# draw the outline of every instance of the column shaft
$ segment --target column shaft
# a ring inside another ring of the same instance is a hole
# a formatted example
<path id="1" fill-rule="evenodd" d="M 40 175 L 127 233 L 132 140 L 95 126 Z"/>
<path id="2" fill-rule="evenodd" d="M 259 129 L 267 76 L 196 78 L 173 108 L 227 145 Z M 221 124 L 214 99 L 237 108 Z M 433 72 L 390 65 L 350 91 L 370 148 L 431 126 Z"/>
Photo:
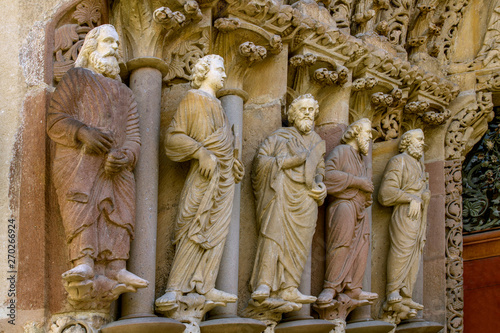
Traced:
<path id="1" fill-rule="evenodd" d="M 130 86 L 135 95 L 140 118 L 141 152 L 135 171 L 136 183 L 136 214 L 135 237 L 131 244 L 130 257 L 128 264 L 128 270 L 149 281 L 149 286 L 139 290 L 135 293 L 127 293 L 123 295 L 122 316 L 129 318 L 137 317 L 152 316 L 154 312 L 156 256 L 157 222 L 158 198 L 158 167 L 162 78 L 160 70 L 149 67 L 142 67 L 133 71 L 130 78 Z"/>
<path id="2" fill-rule="evenodd" d="M 232 211 L 231 222 L 216 283 L 216 288 L 233 294 L 238 295 L 238 278 L 239 256 L 239 241 L 240 219 L 240 212 L 241 184 L 236 184 Z M 220 98 L 223 107 L 230 123 L 234 127 L 235 141 L 235 149 L 238 149 L 241 157 L 242 128 L 243 124 L 243 99 L 236 95 L 227 95 Z M 211 311 L 211 318 L 237 317 L 237 303 L 231 303 L 224 307 L 218 307 Z M 245 176 L 249 175 L 248 169 Z"/>

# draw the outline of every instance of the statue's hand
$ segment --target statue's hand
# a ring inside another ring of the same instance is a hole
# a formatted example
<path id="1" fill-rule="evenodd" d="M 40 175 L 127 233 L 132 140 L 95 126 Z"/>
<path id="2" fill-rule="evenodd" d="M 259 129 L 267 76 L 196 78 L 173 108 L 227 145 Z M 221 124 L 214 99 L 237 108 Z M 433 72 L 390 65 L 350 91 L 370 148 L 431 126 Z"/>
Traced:
<path id="1" fill-rule="evenodd" d="M 408 217 L 411 219 L 419 219 L 421 214 L 421 211 L 422 201 L 420 198 L 416 197 L 410 201 L 410 204 L 408 213 Z"/>
<path id="2" fill-rule="evenodd" d="M 213 153 L 208 150 L 204 148 L 200 148 L 198 151 L 198 156 L 200 168 L 200 171 L 201 175 L 209 179 L 211 179 L 213 175 L 216 168 L 218 162 L 216 157 Z"/>
<path id="3" fill-rule="evenodd" d="M 127 155 L 123 152 L 119 150 L 112 150 L 107 156 L 104 167 L 107 174 L 112 174 L 120 172 L 130 164 L 131 162 Z"/>
<path id="4" fill-rule="evenodd" d="M 368 193 L 372 193 L 374 189 L 374 188 L 373 184 L 371 180 L 367 178 L 360 178 L 362 177 L 358 178 L 356 182 L 357 187 L 361 190 Z"/>
<path id="5" fill-rule="evenodd" d="M 422 193 L 422 200 L 425 202 L 429 202 L 431 196 L 431 192 L 428 190 L 427 190 Z"/>
<path id="6" fill-rule="evenodd" d="M 85 126 L 83 126 L 78 130 L 77 135 L 77 139 L 84 144 L 85 149 L 89 153 L 103 154 L 108 153 L 111 148 L 113 143 L 113 139 L 109 135 L 102 132 L 97 129 Z"/>
<path id="7" fill-rule="evenodd" d="M 287 142 L 287 147 L 290 154 L 288 157 L 286 157 L 283 163 L 283 168 L 286 169 L 291 168 L 302 165 L 306 161 L 307 157 L 308 151 L 299 145 L 299 144 L 296 140 L 292 139 Z"/>
<path id="8" fill-rule="evenodd" d="M 235 183 L 240 183 L 244 175 L 244 167 L 242 163 L 237 159 L 235 157 L 233 165 L 233 172 L 235 180 Z"/>
<path id="9" fill-rule="evenodd" d="M 321 205 L 326 197 L 327 193 L 326 185 L 322 182 L 319 183 L 316 183 L 311 190 L 309 194 L 314 200 L 318 202 L 318 205 Z"/>

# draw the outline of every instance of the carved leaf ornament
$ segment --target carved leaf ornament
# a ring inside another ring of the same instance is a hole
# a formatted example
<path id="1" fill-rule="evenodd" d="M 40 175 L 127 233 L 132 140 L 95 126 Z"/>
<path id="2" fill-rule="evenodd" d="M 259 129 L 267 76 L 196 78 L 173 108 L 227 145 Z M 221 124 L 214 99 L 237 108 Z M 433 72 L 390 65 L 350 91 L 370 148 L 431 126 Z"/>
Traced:
<path id="1" fill-rule="evenodd" d="M 73 67 L 79 52 L 83 44 L 86 34 L 93 28 L 100 25 L 102 16 L 101 7 L 101 2 L 98 0 L 85 0 L 76 6 L 76 9 L 71 18 L 78 23 L 65 24 L 57 28 L 55 32 L 54 59 L 54 78 L 56 82 L 60 81 L 62 77 L 67 71 Z"/>

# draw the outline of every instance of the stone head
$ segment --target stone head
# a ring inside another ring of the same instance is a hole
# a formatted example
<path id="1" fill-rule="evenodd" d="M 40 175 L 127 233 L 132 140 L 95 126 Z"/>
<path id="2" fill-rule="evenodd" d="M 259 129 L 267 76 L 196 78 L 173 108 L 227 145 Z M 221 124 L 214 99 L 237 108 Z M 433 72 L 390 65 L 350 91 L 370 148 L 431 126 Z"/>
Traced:
<path id="1" fill-rule="evenodd" d="M 119 63 L 121 59 L 119 48 L 119 37 L 113 25 L 105 24 L 92 29 L 86 36 L 81 50 L 75 63 L 75 67 L 81 67 L 90 69 L 96 73 L 115 79 L 120 79 L 119 74 L 120 70 Z"/>
<path id="2" fill-rule="evenodd" d="M 341 139 L 341 143 L 348 144 L 352 146 L 359 151 L 362 155 L 367 155 L 369 151 L 370 144 L 372 137 L 372 133 L 371 122 L 368 118 L 363 118 L 356 121 L 348 126 Z"/>
<path id="3" fill-rule="evenodd" d="M 424 132 L 420 129 L 415 129 L 406 132 L 402 135 L 401 140 L 399 144 L 399 151 L 404 152 L 418 160 L 423 156 L 424 146 Z"/>
<path id="4" fill-rule="evenodd" d="M 317 117 L 319 113 L 319 105 L 318 103 L 311 94 L 306 94 L 300 96 L 293 100 L 289 107 L 288 114 L 288 121 L 290 126 L 293 126 L 299 130 L 303 134 L 307 134 L 311 132 L 314 128 L 314 122 Z"/>
<path id="5" fill-rule="evenodd" d="M 193 69 L 191 85 L 192 87 L 197 89 L 206 86 L 210 88 L 209 90 L 217 91 L 221 89 L 224 85 L 225 78 L 227 77 L 225 71 L 223 58 L 220 55 L 207 55 L 200 59 L 199 59 Z"/>

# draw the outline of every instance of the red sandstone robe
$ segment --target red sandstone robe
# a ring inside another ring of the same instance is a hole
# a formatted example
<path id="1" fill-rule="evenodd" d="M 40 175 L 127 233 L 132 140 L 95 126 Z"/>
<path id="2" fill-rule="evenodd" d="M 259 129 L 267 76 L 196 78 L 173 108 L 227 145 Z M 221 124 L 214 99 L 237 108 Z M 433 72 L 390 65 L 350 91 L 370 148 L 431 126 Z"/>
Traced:
<path id="1" fill-rule="evenodd" d="M 175 239 L 176 249 L 167 289 L 181 291 L 187 293 L 194 291 L 204 294 L 214 288 L 230 222 L 235 184 L 233 169 L 234 158 L 233 153 L 233 135 L 228 120 L 218 99 L 200 90 L 190 90 L 181 102 L 167 131 L 165 142 L 167 156 L 174 161 L 181 162 L 191 160 L 191 166 L 181 196 L 175 227 Z M 200 147 L 204 147 L 217 156 L 218 163 L 211 180 L 201 175 L 198 160 L 191 157 Z"/>
<path id="2" fill-rule="evenodd" d="M 327 257 L 324 287 L 334 289 L 341 293 L 344 289 L 351 290 L 362 287 L 362 281 L 366 265 L 369 247 L 370 227 L 366 212 L 366 208 L 371 205 L 371 194 L 350 186 L 354 176 L 367 178 L 367 169 L 361 154 L 349 145 L 343 144 L 334 148 L 327 160 L 326 165 L 325 185 L 330 196 L 330 203 L 327 210 L 327 224 L 326 253 Z"/>
<path id="3" fill-rule="evenodd" d="M 316 132 L 311 132 L 306 140 L 294 126 L 277 130 L 272 135 L 268 137 L 260 147 L 255 161 L 252 180 L 256 201 L 257 222 L 260 230 L 257 253 L 250 284 L 253 291 L 261 284 L 270 285 L 272 292 L 289 287 L 299 287 L 302 273 L 311 248 L 312 238 L 315 231 L 318 211 L 318 203 L 309 194 L 315 183 L 314 179 L 318 175 L 324 176 L 324 156 L 326 151 L 325 143 Z M 294 140 L 309 152 L 305 163 L 293 168 L 283 170 L 282 166 L 285 158 L 291 156 L 287 144 L 290 140 Z"/>
<path id="4" fill-rule="evenodd" d="M 426 206 L 429 202 L 422 202 L 422 213 L 419 219 L 412 219 L 408 218 L 409 204 L 414 196 L 421 198 L 422 194 L 429 189 L 424 170 L 423 162 L 416 159 L 404 152 L 390 159 L 385 171 L 379 192 L 379 202 L 385 206 L 395 206 L 389 229 L 391 242 L 387 265 L 387 294 L 403 288 L 407 295 L 411 297 L 419 267 L 420 259 L 425 243 L 426 221 Z"/>
<path id="5" fill-rule="evenodd" d="M 132 170 L 139 156 L 140 148 L 139 119 L 133 94 L 129 88 L 119 81 L 96 74 L 87 69 L 76 68 L 68 71 L 62 79 L 53 94 L 47 119 L 47 131 L 49 136 L 56 144 L 52 170 L 52 174 L 70 252 L 70 260 L 78 259 L 88 252 L 95 258 L 102 254 L 106 255 L 106 259 L 128 259 L 129 243 L 134 231 L 135 207 L 135 182 Z M 107 175 L 104 170 L 106 155 L 88 154 L 76 137 L 77 131 L 83 126 L 97 128 L 111 136 L 114 142 L 111 149 L 122 149 L 132 162 L 129 167 L 116 174 Z M 98 219 L 105 220 L 92 232 L 109 234 L 111 239 L 101 239 L 97 246 L 95 236 L 90 235 L 82 236 L 82 232 L 98 224 Z M 115 229 L 121 236 L 112 237 Z M 108 229 L 104 233 L 102 228 Z"/>

